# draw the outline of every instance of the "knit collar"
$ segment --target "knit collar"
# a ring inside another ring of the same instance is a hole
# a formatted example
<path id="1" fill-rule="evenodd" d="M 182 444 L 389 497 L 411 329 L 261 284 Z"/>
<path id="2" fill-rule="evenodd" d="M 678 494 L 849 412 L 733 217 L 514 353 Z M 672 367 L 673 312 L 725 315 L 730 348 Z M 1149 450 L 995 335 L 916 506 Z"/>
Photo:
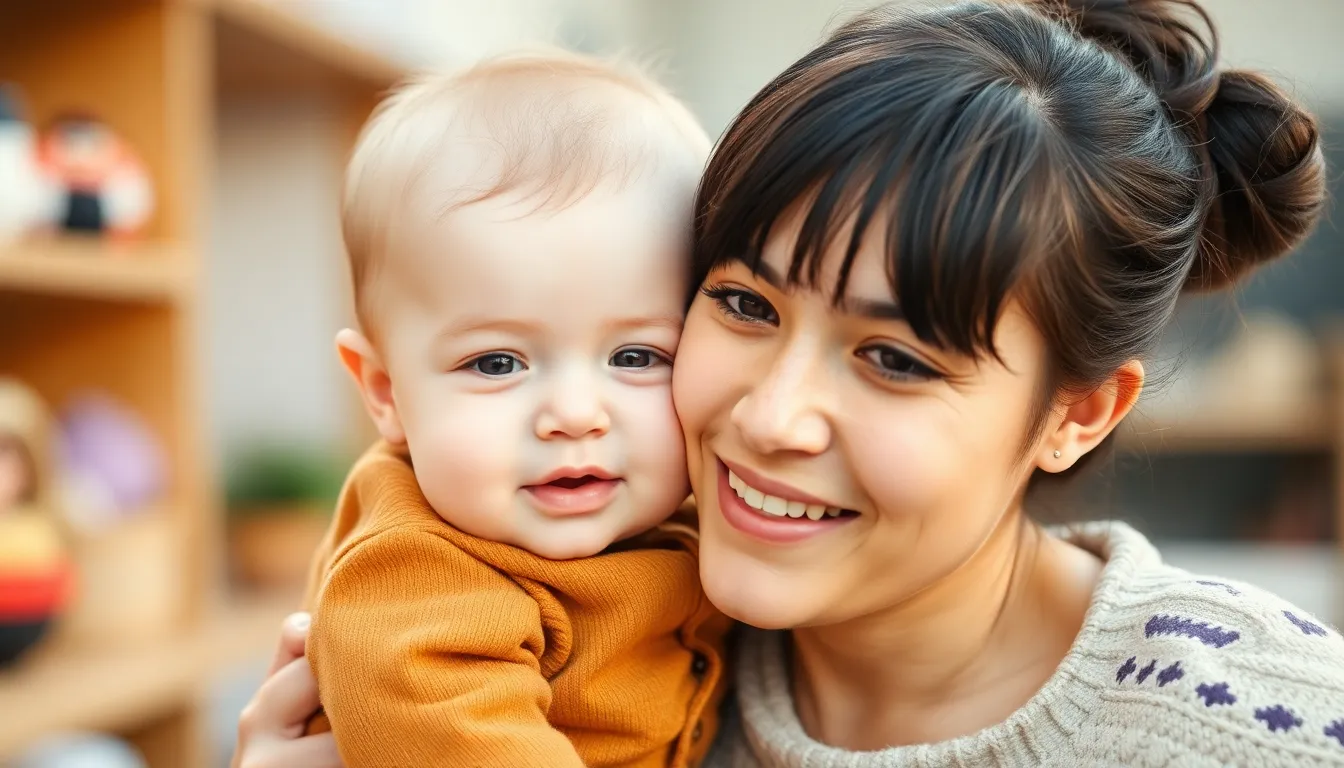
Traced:
<path id="1" fill-rule="evenodd" d="M 1105 563 L 1079 635 L 1057 669 L 1036 694 L 1004 721 L 970 735 L 932 744 L 913 745 L 866 752 L 852 752 L 816 742 L 805 733 L 793 705 L 784 633 L 747 629 L 740 640 L 737 677 L 737 699 L 745 745 L 761 765 L 771 768 L 867 768 L 903 766 L 1041 764 L 1053 757 L 1074 752 L 1075 726 L 1100 704 L 1098 682 L 1088 676 L 1088 649 L 1105 630 L 1109 616 L 1133 575 L 1162 564 L 1158 552 L 1141 534 L 1122 522 L 1102 522 L 1059 528 L 1051 533 L 1099 556 Z"/>

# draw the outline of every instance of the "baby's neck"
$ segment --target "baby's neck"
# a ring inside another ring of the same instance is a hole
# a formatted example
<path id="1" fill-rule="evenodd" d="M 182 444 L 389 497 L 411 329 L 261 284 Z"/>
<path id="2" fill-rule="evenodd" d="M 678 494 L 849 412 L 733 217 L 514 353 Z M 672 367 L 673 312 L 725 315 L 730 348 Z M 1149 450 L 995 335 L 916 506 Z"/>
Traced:
<path id="1" fill-rule="evenodd" d="M 795 705 L 805 730 L 818 741 L 853 750 L 940 741 L 972 733 L 1001 721 L 1027 701 L 1051 675 L 1068 650 L 1082 623 L 1101 566 L 1095 557 L 1051 537 L 1016 513 L 1009 515 L 970 562 L 915 597 L 880 614 L 839 625 L 793 630 L 791 648 Z"/>

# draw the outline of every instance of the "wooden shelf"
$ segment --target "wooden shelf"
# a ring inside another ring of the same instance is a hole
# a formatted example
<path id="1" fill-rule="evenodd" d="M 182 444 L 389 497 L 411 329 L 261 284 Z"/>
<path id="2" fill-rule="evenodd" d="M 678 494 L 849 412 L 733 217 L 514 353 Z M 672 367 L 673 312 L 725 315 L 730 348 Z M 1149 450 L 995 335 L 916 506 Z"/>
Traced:
<path id="1" fill-rule="evenodd" d="M 214 12 L 218 55 L 217 71 L 222 91 L 287 92 L 325 86 L 346 87 L 356 90 L 377 92 L 388 88 L 407 75 L 407 68 L 378 53 L 346 41 L 283 7 L 273 0 L 195 0 Z"/>
<path id="2" fill-rule="evenodd" d="M 187 260 L 176 253 L 172 247 L 154 244 L 104 242 L 96 239 L 55 238 L 23 241 L 0 247 L 0 291 L 146 303 L 174 302 L 182 298 L 189 287 Z"/>
<path id="3" fill-rule="evenodd" d="M 126 732 L 184 706 L 191 706 L 214 674 L 224 666 L 267 654 L 277 640 L 281 620 L 295 605 L 294 601 L 271 597 L 249 600 L 220 611 L 197 630 L 151 647 L 122 651 L 100 649 L 66 650 L 54 643 L 10 670 L 0 672 L 0 762 L 46 735 L 71 730 Z"/>
<path id="4" fill-rule="evenodd" d="M 1195 414 L 1182 422 L 1159 423 L 1138 414 L 1130 418 L 1117 435 L 1118 446 L 1123 452 L 1140 454 L 1209 453 L 1324 453 L 1334 449 L 1336 437 L 1323 405 L 1320 409 L 1304 409 L 1293 416 L 1276 419 L 1257 418 L 1251 419 L 1239 415 Z"/>

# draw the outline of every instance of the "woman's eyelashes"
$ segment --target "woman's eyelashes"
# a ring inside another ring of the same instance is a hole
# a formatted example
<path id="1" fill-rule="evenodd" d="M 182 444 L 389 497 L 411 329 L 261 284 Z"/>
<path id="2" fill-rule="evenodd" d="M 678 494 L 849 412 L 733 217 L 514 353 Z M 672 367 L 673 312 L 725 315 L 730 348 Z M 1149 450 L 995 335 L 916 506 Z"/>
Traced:
<path id="1" fill-rule="evenodd" d="M 719 285 L 705 285 L 701 290 L 704 295 L 713 300 L 720 311 L 729 318 L 743 322 L 758 324 L 777 324 L 779 319 L 776 311 L 766 299 L 755 293 L 746 289 Z"/>
<path id="2" fill-rule="evenodd" d="M 874 374 L 886 380 L 901 382 L 918 382 L 943 378 L 943 374 L 914 355 L 894 346 L 882 344 L 870 344 L 856 350 L 855 354 L 869 367 Z M 717 284 L 710 284 L 702 287 L 701 292 L 714 301 L 719 311 L 732 321 L 757 325 L 777 325 L 779 321 L 778 313 L 768 300 L 753 291 L 740 287 Z"/>
<path id="3" fill-rule="evenodd" d="M 869 345 L 856 350 L 855 355 L 865 362 L 876 375 L 888 380 L 900 382 L 919 382 L 942 378 L 941 373 L 910 354 L 895 347 L 884 345 Z"/>

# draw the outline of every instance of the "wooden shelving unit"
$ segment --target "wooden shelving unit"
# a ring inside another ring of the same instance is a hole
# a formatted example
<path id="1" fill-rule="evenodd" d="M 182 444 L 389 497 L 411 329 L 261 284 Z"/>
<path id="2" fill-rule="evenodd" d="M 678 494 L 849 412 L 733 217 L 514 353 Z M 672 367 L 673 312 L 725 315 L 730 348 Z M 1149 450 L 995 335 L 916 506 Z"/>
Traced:
<path id="1" fill-rule="evenodd" d="M 169 642 L 110 652 L 89 648 L 68 648 L 57 644 L 41 649 L 24 665 L 0 677 L 0 732 L 0 755 L 11 754 L 37 738 L 65 730 L 137 733 L 147 724 L 182 716 L 183 703 L 201 697 L 206 677 L 202 672 L 244 661 L 274 641 L 281 617 L 293 607 L 283 600 L 241 601 L 228 609 L 214 612 L 191 630 Z M 158 755 L 149 756 L 166 765 L 185 765 L 179 745 L 191 746 L 181 741 Z"/>
<path id="2" fill-rule="evenodd" d="M 1140 413 L 1130 417 L 1117 436 L 1122 449 L 1129 452 L 1155 454 L 1197 453 L 1212 454 L 1241 453 L 1287 453 L 1308 454 L 1325 453 L 1335 450 L 1338 440 L 1330 420 L 1322 415 L 1332 412 L 1328 401 L 1307 403 L 1280 418 L 1247 420 L 1242 414 L 1195 413 L 1190 419 L 1172 423 L 1156 422 Z"/>
<path id="3" fill-rule="evenodd" d="M 18 243 L 0 249 L 0 291 L 40 296 L 76 297 L 102 301 L 159 304 L 189 301 L 194 278 L 190 256 L 179 253 L 179 249 L 161 244 L 107 244 L 91 239 L 55 238 Z"/>
<path id="4" fill-rule="evenodd" d="M 1222 412 L 1208 408 L 1193 407 L 1177 417 L 1155 418 L 1140 408 L 1128 417 L 1117 433 L 1118 448 L 1124 452 L 1139 454 L 1234 454 L 1267 453 L 1335 456 L 1344 478 L 1344 430 L 1340 419 L 1344 417 L 1344 328 L 1329 327 L 1323 330 L 1319 347 L 1324 377 L 1316 394 L 1274 414 L 1256 413 L 1254 409 Z M 1343 487 L 1339 502 L 1344 522 L 1344 491 Z"/>
<path id="5" fill-rule="evenodd" d="M 154 181 L 157 211 L 142 236 L 133 244 L 44 235 L 0 247 L 0 374 L 17 375 L 57 407 L 73 394 L 92 388 L 105 391 L 133 410 L 158 437 L 171 463 L 165 500 L 181 548 L 171 566 L 184 587 L 173 631 L 161 639 L 115 650 L 53 641 L 0 675 L 0 764 L 38 738 L 60 730 L 89 729 L 124 734 L 140 748 L 153 768 L 192 768 L 208 765 L 201 707 L 203 687 L 230 661 L 263 653 L 274 643 L 280 618 L 293 603 L 285 600 L 241 601 L 227 592 L 222 577 L 223 533 L 220 498 L 207 453 L 200 363 L 203 267 L 207 248 L 211 173 L 229 173 L 212 161 L 220 100 L 257 96 L 280 99 L 319 92 L 342 114 L 342 128 L 351 138 L 382 92 L 405 74 L 399 65 L 345 42 L 263 0 L 57 0 L 47 3 L 0 3 L 0 79 L 20 86 L 31 119 L 40 126 L 71 108 L 104 119 L 140 152 Z"/>
<path id="6" fill-rule="evenodd" d="M 1258 415 L 1253 412 L 1217 412 L 1207 409 L 1193 408 L 1178 420 L 1159 422 L 1141 413 L 1133 414 L 1117 434 L 1117 448 L 1123 454 L 1151 458 L 1176 455 L 1226 456 L 1251 454 L 1289 456 L 1327 462 L 1332 495 L 1335 536 L 1330 545 L 1344 558 L 1344 326 L 1322 328 L 1320 348 L 1324 379 L 1316 396 L 1298 403 L 1290 411 L 1272 416 Z M 1334 606 L 1335 615 L 1344 615 L 1344 604 Z M 1311 546 L 1305 546 L 1304 553 L 1315 551 Z"/>

